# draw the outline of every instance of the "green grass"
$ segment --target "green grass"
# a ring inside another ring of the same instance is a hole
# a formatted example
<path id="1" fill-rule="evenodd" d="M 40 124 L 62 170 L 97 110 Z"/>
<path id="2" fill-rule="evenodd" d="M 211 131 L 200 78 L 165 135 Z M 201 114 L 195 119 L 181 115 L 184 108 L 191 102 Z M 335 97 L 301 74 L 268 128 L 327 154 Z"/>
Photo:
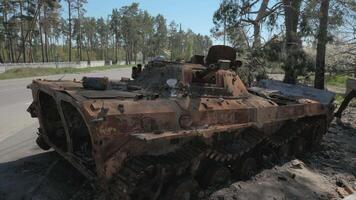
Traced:
<path id="1" fill-rule="evenodd" d="M 335 98 L 335 99 L 334 103 L 338 106 L 340 106 L 340 105 L 344 99 L 344 94 L 340 94 L 336 93 Z M 351 100 L 351 101 L 348 106 L 351 107 L 356 107 L 356 99 L 355 99 Z"/>
<path id="2" fill-rule="evenodd" d="M 344 95 L 336 93 L 335 98 L 335 99 L 334 103 L 338 105 L 342 104 L 341 103 L 344 99 Z"/>
<path id="3" fill-rule="evenodd" d="M 127 65 L 115 65 L 111 66 L 92 67 L 84 68 L 73 68 L 69 67 L 61 68 L 22 68 L 12 69 L 0 74 L 0 80 L 19 78 L 30 77 L 42 76 L 60 74 L 69 74 L 82 73 L 86 73 L 96 71 L 100 71 L 119 68 L 130 67 Z"/>
<path id="4" fill-rule="evenodd" d="M 355 79 L 355 77 L 349 76 L 344 74 L 340 74 L 334 75 L 326 74 L 325 77 L 325 86 L 328 87 L 341 88 L 345 88 L 347 79 Z M 309 74 L 309 80 L 306 81 L 306 76 L 298 76 L 297 78 L 299 83 L 304 83 L 309 85 L 312 86 L 314 85 L 314 74 L 310 73 L 312 74 Z"/>
<path id="5" fill-rule="evenodd" d="M 329 85 L 340 87 L 345 87 L 346 85 L 346 80 L 353 77 L 345 75 L 327 75 L 326 78 L 326 84 Z"/>
<path id="6" fill-rule="evenodd" d="M 343 74 L 333 75 L 326 74 L 325 77 L 325 84 L 329 86 L 344 87 L 346 86 L 346 83 L 347 79 L 351 78 L 355 79 L 354 77 Z M 312 74 L 309 74 L 309 83 L 312 84 L 314 83 L 314 74 L 310 73 Z M 298 76 L 297 79 L 301 82 L 303 82 L 304 81 L 306 76 Z"/>

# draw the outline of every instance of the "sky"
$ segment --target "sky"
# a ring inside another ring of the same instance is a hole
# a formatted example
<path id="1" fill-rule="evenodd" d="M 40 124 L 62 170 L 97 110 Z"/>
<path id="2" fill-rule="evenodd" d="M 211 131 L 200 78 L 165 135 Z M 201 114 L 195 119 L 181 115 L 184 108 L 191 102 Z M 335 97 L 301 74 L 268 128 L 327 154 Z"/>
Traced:
<path id="1" fill-rule="evenodd" d="M 86 11 L 86 16 L 98 17 L 102 17 L 106 18 L 111 13 L 113 8 L 119 8 L 126 5 L 130 5 L 131 3 L 135 2 L 139 3 L 141 9 L 146 10 L 152 15 L 162 14 L 167 20 L 168 25 L 173 19 L 177 24 L 181 23 L 183 29 L 187 29 L 189 28 L 193 30 L 193 32 L 202 34 L 210 36 L 210 30 L 213 26 L 212 18 L 215 11 L 218 9 L 220 1 L 218 0 L 134 0 L 87 0 L 88 2 L 85 6 Z"/>

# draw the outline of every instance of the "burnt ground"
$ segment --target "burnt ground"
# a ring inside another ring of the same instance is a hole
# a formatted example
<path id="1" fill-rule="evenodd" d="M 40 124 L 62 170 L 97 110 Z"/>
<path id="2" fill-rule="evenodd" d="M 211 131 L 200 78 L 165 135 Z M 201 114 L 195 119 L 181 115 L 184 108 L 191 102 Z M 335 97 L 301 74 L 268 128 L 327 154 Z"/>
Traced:
<path id="1" fill-rule="evenodd" d="M 345 193 L 344 183 L 348 184 L 356 189 L 356 107 L 351 107 L 346 110 L 342 119 L 346 126 L 340 126 L 334 120 L 328 132 L 324 137 L 320 151 L 307 153 L 304 157 L 296 159 L 294 158 L 288 162 L 282 162 L 270 169 L 265 169 L 247 181 L 241 181 L 229 184 L 221 189 L 214 189 L 208 192 L 204 195 L 203 199 L 209 198 L 214 200 L 257 199 L 263 200 L 266 199 L 276 200 L 293 199 L 340 199 L 341 197 L 337 191 Z M 54 151 L 50 151 L 26 157 L 13 161 L 0 164 L 0 200 L 34 199 L 38 200 L 93 199 L 99 199 L 98 195 L 88 181 L 66 161 L 61 158 Z"/>
<path id="2" fill-rule="evenodd" d="M 82 175 L 78 172 L 67 162 L 61 158 L 53 151 L 51 152 L 47 152 L 24 158 L 13 162 L 9 162 L 4 164 L 0 164 L 0 199 L 12 200 L 23 199 L 34 199 L 42 200 L 46 199 L 53 200 L 76 199 L 83 199 L 75 197 L 84 195 L 80 192 L 85 190 L 87 195 L 90 190 L 88 189 L 90 186 Z"/>

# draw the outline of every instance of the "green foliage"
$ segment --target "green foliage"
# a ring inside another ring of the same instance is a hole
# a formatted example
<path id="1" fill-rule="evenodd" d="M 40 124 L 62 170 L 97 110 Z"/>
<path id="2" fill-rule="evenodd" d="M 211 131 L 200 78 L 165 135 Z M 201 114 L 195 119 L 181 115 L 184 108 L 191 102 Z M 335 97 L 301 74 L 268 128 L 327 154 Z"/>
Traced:
<path id="1" fill-rule="evenodd" d="M 334 103 L 338 105 L 340 105 L 344 99 L 344 98 L 343 94 L 336 93 L 335 98 L 335 99 Z"/>
<path id="2" fill-rule="evenodd" d="M 149 55 L 151 56 L 158 55 L 165 55 L 164 49 L 165 50 L 167 43 L 167 36 L 168 32 L 166 23 L 166 19 L 161 15 L 157 15 L 154 19 L 153 28 L 153 36 L 152 40 L 153 44 L 153 54 Z"/>
<path id="3" fill-rule="evenodd" d="M 295 0 L 277 1 L 260 0 L 248 1 L 222 0 L 213 17 L 214 26 L 211 30 L 213 36 L 219 39 L 226 37 L 227 43 L 238 49 L 239 58 L 243 58 L 245 62 L 249 62 L 262 67 L 266 67 L 269 72 L 285 72 L 292 78 L 315 71 L 316 52 L 315 53 L 320 23 L 320 11 L 321 1 L 316 0 L 306 1 Z M 330 0 L 330 5 L 326 40 L 329 44 L 326 51 L 326 71 L 336 73 L 342 71 L 350 71 L 356 68 L 355 58 L 356 54 L 355 41 L 356 4 L 354 0 Z M 261 46 L 256 45 L 261 37 L 260 33 L 271 33 L 274 35 L 262 34 L 262 36 L 269 36 L 261 40 Z M 267 3 L 268 10 L 263 11 L 263 3 Z M 313 49 L 314 52 L 306 51 L 305 46 Z M 293 45 L 292 51 L 288 48 Z M 293 23 L 293 30 L 290 29 Z M 281 3 L 286 5 L 280 6 Z"/>
<path id="4" fill-rule="evenodd" d="M 344 98 L 344 94 L 336 93 L 335 99 L 334 103 L 339 106 L 343 102 Z M 356 99 L 352 99 L 348 106 L 351 107 L 356 107 Z"/>
<path id="5" fill-rule="evenodd" d="M 337 86 L 341 87 L 345 87 L 347 79 L 351 78 L 351 76 L 344 75 L 340 74 L 336 75 L 337 74 L 333 75 L 327 75 L 326 77 L 326 81 L 327 85 Z"/>
<path id="6" fill-rule="evenodd" d="M 242 5 L 241 5 L 236 1 L 227 0 L 223 0 L 220 4 L 219 8 L 215 12 L 213 16 L 213 20 L 214 26 L 211 30 L 212 35 L 217 39 L 221 39 L 223 38 L 226 43 L 229 43 L 240 52 L 247 49 L 249 45 L 246 37 L 245 36 L 245 31 L 241 23 L 243 13 L 242 9 Z M 243 4 L 247 4 L 249 2 L 240 2 Z"/>
<path id="7" fill-rule="evenodd" d="M 212 45 L 212 42 L 209 37 L 195 34 L 190 30 L 186 32 L 182 30 L 181 26 L 177 24 L 174 21 L 170 23 L 168 33 L 168 47 L 170 55 L 170 59 L 173 60 L 184 60 L 188 61 L 194 54 L 201 55 L 203 55 L 207 53 L 208 48 Z"/>
<path id="8" fill-rule="evenodd" d="M 304 37 L 307 39 L 313 39 L 317 36 L 319 28 L 320 3 L 322 1 L 314 0 L 309 0 L 311 1 L 306 1 L 303 5 L 301 16 L 301 19 L 299 23 L 300 29 L 299 33 L 300 37 Z M 343 1 L 335 0 L 330 0 L 330 7 L 329 11 L 328 24 L 328 41 L 331 41 L 334 36 L 333 31 L 337 29 L 344 24 L 344 19 L 346 15 L 348 9 L 347 6 L 351 2 L 347 0 Z"/>
<path id="9" fill-rule="evenodd" d="M 128 64 L 134 61 L 146 62 L 148 57 L 164 56 L 167 58 L 186 58 L 195 53 L 204 53 L 212 43 L 208 36 L 203 36 L 181 30 L 179 36 L 169 37 L 172 34 L 168 32 L 167 21 L 163 15 L 152 16 L 146 11 L 141 9 L 138 3 L 133 3 L 113 10 L 110 16 L 105 19 L 101 18 L 86 17 L 84 6 L 88 0 L 66 0 L 63 9 L 58 0 L 54 0 L 28 1 L 18 1 L 2 0 L 0 4 L 0 62 L 30 62 L 95 60 L 97 59 L 119 61 L 125 60 Z M 178 38 L 181 43 L 176 45 L 170 46 L 170 38 Z M 6 20 L 3 13 L 6 13 Z M 71 19 L 69 24 L 69 14 Z M 21 15 L 21 9 L 24 13 Z M 70 15 L 69 8 L 71 9 Z"/>

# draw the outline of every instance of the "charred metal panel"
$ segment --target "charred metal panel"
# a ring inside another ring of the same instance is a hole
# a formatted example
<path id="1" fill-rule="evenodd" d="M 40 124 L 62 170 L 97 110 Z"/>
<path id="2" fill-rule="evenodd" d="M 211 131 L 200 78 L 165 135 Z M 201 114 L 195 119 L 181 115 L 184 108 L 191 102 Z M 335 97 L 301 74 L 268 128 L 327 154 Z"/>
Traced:
<path id="1" fill-rule="evenodd" d="M 259 86 L 265 88 L 278 91 L 279 92 L 284 95 L 289 97 L 302 98 L 311 99 L 319 102 L 325 105 L 329 105 L 333 102 L 335 95 L 334 93 L 328 91 L 316 89 L 314 88 L 302 85 L 295 85 L 284 83 L 280 81 L 272 80 L 262 80 L 259 82 Z"/>

